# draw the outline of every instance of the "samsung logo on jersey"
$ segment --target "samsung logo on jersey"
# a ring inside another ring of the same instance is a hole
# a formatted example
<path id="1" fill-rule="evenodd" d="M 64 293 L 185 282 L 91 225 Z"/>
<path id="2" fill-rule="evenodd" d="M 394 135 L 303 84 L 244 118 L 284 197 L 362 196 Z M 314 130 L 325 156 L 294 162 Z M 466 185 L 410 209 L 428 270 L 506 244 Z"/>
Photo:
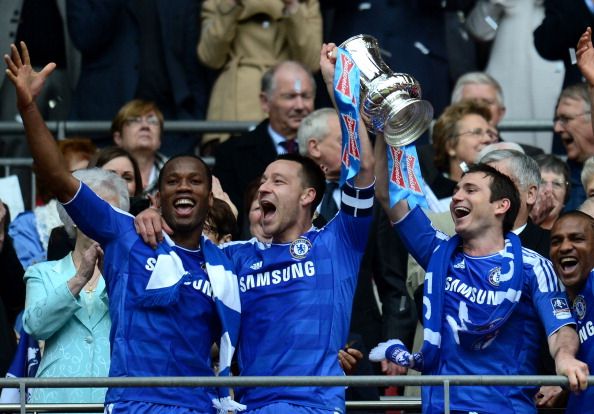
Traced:
<path id="1" fill-rule="evenodd" d="M 208 280 L 200 279 L 199 280 L 195 280 L 190 282 L 185 282 L 184 285 L 191 285 L 193 289 L 194 289 L 201 292 L 208 297 L 211 298 L 213 297 L 213 291 L 210 283 Z"/>
<path id="2" fill-rule="evenodd" d="M 286 283 L 294 279 L 315 276 L 315 270 L 314 263 L 311 261 L 292 263 L 291 265 L 281 269 L 239 277 L 239 286 L 241 292 L 245 292 L 251 289 L 273 285 L 277 285 L 281 283 Z"/>
<path id="3" fill-rule="evenodd" d="M 591 322 L 593 321 L 589 321 L 579 329 L 579 335 L 580 343 L 583 343 L 591 337 L 594 336 L 594 324 Z"/>
<path id="4" fill-rule="evenodd" d="M 501 304 L 505 298 L 506 292 L 504 291 L 496 291 L 479 289 L 468 285 L 458 279 L 455 279 L 451 277 L 446 277 L 445 290 L 448 291 L 455 292 L 462 295 L 471 302 L 480 304 L 495 305 Z"/>

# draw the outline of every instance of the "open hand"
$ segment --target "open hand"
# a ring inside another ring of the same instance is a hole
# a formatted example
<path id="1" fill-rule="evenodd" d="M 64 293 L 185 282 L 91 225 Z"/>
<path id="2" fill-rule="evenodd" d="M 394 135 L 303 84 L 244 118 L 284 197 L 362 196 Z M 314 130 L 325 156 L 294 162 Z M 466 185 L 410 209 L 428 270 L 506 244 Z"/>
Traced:
<path id="1" fill-rule="evenodd" d="M 576 49 L 577 65 L 590 87 L 594 87 L 594 48 L 592 42 L 592 30 L 589 26 L 579 39 Z"/>
<path id="2" fill-rule="evenodd" d="M 7 76 L 14 85 L 16 89 L 17 97 L 17 105 L 20 111 L 25 109 L 32 104 L 43 88 L 44 83 L 48 76 L 52 73 L 56 66 L 56 63 L 49 63 L 39 72 L 34 71 L 30 63 L 30 58 L 28 50 L 24 42 L 20 42 L 21 54 L 15 45 L 11 43 L 11 56 L 4 55 L 4 59 L 7 66 L 6 72 Z"/>

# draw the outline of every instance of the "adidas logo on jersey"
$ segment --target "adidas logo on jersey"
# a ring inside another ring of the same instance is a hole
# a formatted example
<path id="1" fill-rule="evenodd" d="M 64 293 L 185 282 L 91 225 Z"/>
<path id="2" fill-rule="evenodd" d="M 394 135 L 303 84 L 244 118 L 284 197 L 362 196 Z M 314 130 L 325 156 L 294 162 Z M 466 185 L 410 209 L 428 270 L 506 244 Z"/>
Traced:
<path id="1" fill-rule="evenodd" d="M 465 269 L 465 263 L 464 258 L 463 260 L 453 266 L 454 268 L 459 269 Z"/>
<path id="2" fill-rule="evenodd" d="M 258 262 L 254 263 L 249 267 L 253 270 L 257 270 L 261 269 L 263 265 L 262 261 L 260 261 Z"/>

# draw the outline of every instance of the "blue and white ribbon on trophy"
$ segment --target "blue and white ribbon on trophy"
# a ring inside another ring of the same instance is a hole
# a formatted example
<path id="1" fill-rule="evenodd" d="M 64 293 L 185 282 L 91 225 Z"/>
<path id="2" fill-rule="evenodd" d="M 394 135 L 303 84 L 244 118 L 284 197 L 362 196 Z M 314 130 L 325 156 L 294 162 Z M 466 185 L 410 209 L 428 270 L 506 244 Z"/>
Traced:
<path id="1" fill-rule="evenodd" d="M 413 144 L 400 147 L 386 146 L 389 172 L 389 186 L 390 206 L 392 206 L 401 200 L 406 199 L 411 209 L 418 205 L 422 207 L 428 207 L 423 190 L 426 185 L 421 174 L 418 158 L 415 146 Z"/>
<path id="2" fill-rule="evenodd" d="M 337 48 L 336 63 L 333 83 L 334 87 L 334 95 L 339 114 L 339 120 L 341 124 L 342 142 L 341 169 L 340 186 L 357 175 L 360 169 L 361 151 L 360 139 L 358 130 L 359 126 L 359 92 L 360 88 L 359 79 L 360 74 L 358 68 L 349 53 L 345 49 Z"/>

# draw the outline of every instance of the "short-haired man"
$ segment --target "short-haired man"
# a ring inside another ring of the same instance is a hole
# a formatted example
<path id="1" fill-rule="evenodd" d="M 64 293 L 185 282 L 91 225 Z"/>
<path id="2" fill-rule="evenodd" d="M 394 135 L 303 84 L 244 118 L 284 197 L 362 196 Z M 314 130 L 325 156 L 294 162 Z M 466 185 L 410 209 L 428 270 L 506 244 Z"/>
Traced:
<path id="1" fill-rule="evenodd" d="M 282 155 L 275 161 L 269 164 L 263 174 L 258 197 L 263 212 L 262 225 L 264 231 L 272 236 L 272 244 L 249 243 L 226 247 L 227 253 L 234 263 L 239 278 L 242 306 L 241 329 L 238 352 L 242 375 L 342 375 L 336 356 L 347 340 L 352 302 L 360 263 L 367 241 L 373 202 L 373 151 L 363 124 L 360 119 L 361 167 L 352 184 L 344 184 L 339 213 L 322 229 L 311 228 L 311 220 L 324 192 L 325 177 L 319 166 L 311 159 L 295 154 Z M 344 412 L 344 387 L 313 387 L 294 388 L 278 387 L 244 388 L 235 391 L 241 402 L 258 414 L 279 412 L 310 413 Z M 335 46 L 323 45 L 321 52 L 321 68 L 329 93 L 333 93 L 334 64 L 328 56 Z"/>
<path id="2" fill-rule="evenodd" d="M 317 211 L 319 214 L 314 223 L 317 227 L 321 227 L 337 213 L 340 202 L 340 189 L 338 185 L 341 169 L 341 153 L 342 139 L 338 114 L 334 108 L 321 108 L 311 113 L 303 119 L 297 133 L 297 140 L 300 154 L 313 160 L 323 170 L 326 180 L 326 190 Z"/>
<path id="3" fill-rule="evenodd" d="M 296 144 L 297 131 L 301 122 L 314 108 L 315 83 L 309 70 L 299 63 L 292 61 L 284 61 L 271 68 L 263 75 L 261 83 L 260 101 L 263 111 L 268 114 L 268 118 L 261 122 L 254 130 L 240 136 L 231 138 L 223 143 L 217 148 L 213 172 L 235 205 L 239 206 L 244 204 L 244 193 L 249 183 L 261 175 L 268 164 L 280 154 L 298 152 Z M 240 224 L 245 220 L 240 216 Z"/>
<path id="4" fill-rule="evenodd" d="M 551 229 L 551 242 L 550 255 L 557 274 L 565 286 L 577 324 L 577 330 L 580 342 L 580 347 L 576 357 L 585 362 L 590 366 L 594 365 L 594 269 L 594 254 L 594 218 L 580 211 L 573 211 L 564 214 L 559 217 Z M 594 398 L 594 388 L 590 387 L 586 391 L 576 395 L 570 395 L 566 413 L 573 414 L 591 412 Z"/>
<path id="5" fill-rule="evenodd" d="M 533 374 L 536 370 L 539 340 L 538 322 L 542 322 L 546 329 L 551 354 L 555 359 L 557 372 L 568 376 L 572 390 L 584 389 L 587 383 L 588 367 L 575 359 L 578 341 L 569 308 L 548 261 L 536 253 L 523 249 L 517 237 L 511 232 L 520 204 L 519 194 L 511 179 L 488 165 L 481 164 L 470 168 L 457 184 L 450 207 L 456 234 L 451 238 L 435 230 L 420 208 L 410 210 L 405 200 L 389 206 L 387 187 L 388 173 L 384 142 L 376 140 L 376 157 L 377 195 L 413 256 L 427 271 L 424 296 L 424 317 L 425 339 L 421 353 L 399 360 L 398 345 L 383 346 L 379 351 L 380 356 L 420 370 L 425 374 L 453 375 L 462 374 Z M 450 409 L 456 412 L 508 412 L 511 406 L 515 412 L 531 413 L 536 411 L 533 400 L 536 388 L 532 387 L 456 387 L 451 390 Z M 443 389 L 439 387 L 423 387 L 423 412 L 440 412 L 444 405 Z"/>
<path id="6" fill-rule="evenodd" d="M 177 156 L 167 161 L 160 173 L 156 198 L 166 222 L 173 231 L 171 236 L 154 249 L 142 242 L 135 232 L 133 217 L 113 208 L 70 174 L 35 103 L 35 98 L 56 64 L 50 64 L 37 73 L 32 70 L 25 44 L 21 42 L 21 55 L 12 44 L 12 57 L 5 56 L 8 76 L 16 88 L 18 108 L 22 116 L 30 149 L 40 174 L 48 178 L 48 184 L 81 230 L 101 245 L 105 253 L 103 274 L 108 290 L 110 315 L 112 319 L 110 377 L 164 376 L 213 376 L 210 361 L 210 347 L 227 332 L 228 342 L 221 340 L 222 369 L 228 369 L 236 335 L 236 326 L 226 329 L 216 302 L 221 300 L 233 310 L 240 310 L 236 282 L 230 273 L 221 274 L 219 268 L 225 268 L 225 259 L 214 245 L 201 236 L 204 221 L 212 201 L 212 177 L 206 164 L 195 156 Z M 214 388 L 188 387 L 120 388 L 113 387 L 108 390 L 106 398 L 106 413 L 141 413 L 170 412 L 215 413 L 215 407 L 232 408 L 234 403 Z M 225 275 L 233 282 L 227 285 L 218 285 Z"/>
<path id="7" fill-rule="evenodd" d="M 570 176 L 571 190 L 569 199 L 566 204 L 565 211 L 570 211 L 578 207 L 586 198 L 585 191 L 581 183 L 581 172 L 585 161 L 594 154 L 594 132 L 592 127 L 590 95 L 588 91 L 588 86 L 584 83 L 568 86 L 561 92 L 556 109 L 554 125 L 554 130 L 559 134 L 567 152 L 567 163 L 570 169 Z"/>

